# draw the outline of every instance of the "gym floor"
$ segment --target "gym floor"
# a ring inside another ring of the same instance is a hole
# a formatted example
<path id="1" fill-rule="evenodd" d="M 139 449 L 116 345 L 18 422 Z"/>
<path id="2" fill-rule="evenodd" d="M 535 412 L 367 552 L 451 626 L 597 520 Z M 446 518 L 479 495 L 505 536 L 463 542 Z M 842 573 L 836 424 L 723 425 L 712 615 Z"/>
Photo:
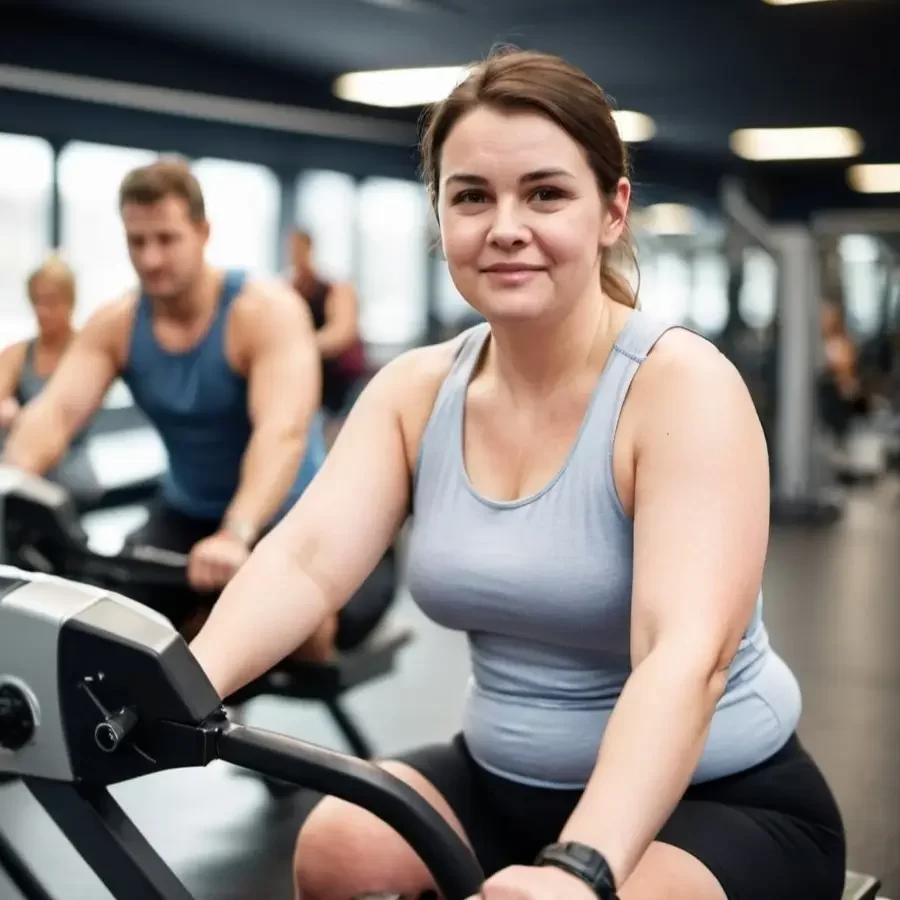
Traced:
<path id="1" fill-rule="evenodd" d="M 885 897 L 900 898 L 900 715 L 900 654 L 896 651 L 900 624 L 900 483 L 887 480 L 872 488 L 854 488 L 843 521 L 823 531 L 774 530 L 765 585 L 767 620 L 775 646 L 796 671 L 806 696 L 801 736 L 824 769 L 842 805 L 849 831 L 851 868 L 880 876 Z M 113 789 L 119 801 L 199 900 L 289 899 L 291 847 L 305 808 L 302 799 L 273 801 L 260 783 L 220 763 L 203 770 L 166 773 Z M 423 618 L 405 593 L 392 616 L 416 629 L 416 641 L 403 653 L 398 675 L 363 689 L 349 699 L 380 753 L 389 755 L 416 743 L 447 738 L 459 723 L 467 668 L 466 644 L 460 636 L 443 632 Z M 109 895 L 19 785 L 0 787 L 0 825 L 31 863 L 40 868 L 53 895 L 68 900 L 108 900 Z M 329 746 L 342 746 L 325 712 L 314 707 L 259 698 L 246 712 L 246 721 Z M 90 527 L 100 544 L 124 532 L 126 513 L 96 516 Z M 14 890 L 0 878 L 0 900 L 17 900 Z"/>

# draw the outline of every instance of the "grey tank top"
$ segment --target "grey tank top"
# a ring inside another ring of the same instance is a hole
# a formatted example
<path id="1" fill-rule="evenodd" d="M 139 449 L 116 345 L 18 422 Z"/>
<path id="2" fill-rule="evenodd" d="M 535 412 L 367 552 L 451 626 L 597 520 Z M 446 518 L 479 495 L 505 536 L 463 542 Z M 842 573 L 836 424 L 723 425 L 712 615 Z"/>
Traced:
<path id="1" fill-rule="evenodd" d="M 35 363 L 36 341 L 29 341 L 20 371 L 16 394 L 20 405 L 24 406 L 36 398 L 43 390 L 47 383 L 48 378 L 39 374 L 36 370 Z M 83 431 L 74 437 L 69 447 L 78 447 L 84 443 L 87 435 Z"/>
<path id="2" fill-rule="evenodd" d="M 90 426 L 88 425 L 73 438 L 65 455 L 55 468 L 45 475 L 48 479 L 60 484 L 72 493 L 77 502 L 84 504 L 94 503 L 104 492 L 92 462 L 89 450 L 88 437 Z M 35 341 L 28 344 L 19 377 L 17 388 L 17 399 L 22 406 L 32 401 L 43 391 L 48 379 L 38 374 L 35 368 Z"/>
<path id="3" fill-rule="evenodd" d="M 422 439 L 414 477 L 413 512 L 407 572 L 411 594 L 424 613 L 439 625 L 467 633 L 472 664 L 462 732 L 475 761 L 493 773 L 521 783 L 564 789 L 583 788 L 591 775 L 609 717 L 630 673 L 630 627 L 634 525 L 621 506 L 613 481 L 612 446 L 619 415 L 631 381 L 659 337 L 670 327 L 636 310 L 620 334 L 595 389 L 573 448 L 558 474 L 539 492 L 512 502 L 493 501 L 480 495 L 468 480 L 463 457 L 463 421 L 467 388 L 490 331 L 485 323 L 464 334 L 451 369 L 439 391 Z M 764 761 L 782 747 L 795 730 L 801 711 L 800 687 L 791 671 L 770 646 L 760 599 L 730 670 L 726 691 L 718 705 L 694 782 L 706 781 L 738 772 Z"/>

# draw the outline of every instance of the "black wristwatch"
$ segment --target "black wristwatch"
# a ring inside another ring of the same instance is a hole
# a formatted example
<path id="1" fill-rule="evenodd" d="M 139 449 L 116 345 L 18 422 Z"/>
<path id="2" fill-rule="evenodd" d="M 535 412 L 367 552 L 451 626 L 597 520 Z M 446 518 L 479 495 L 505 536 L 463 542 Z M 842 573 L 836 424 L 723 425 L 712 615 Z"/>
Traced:
<path id="1" fill-rule="evenodd" d="M 535 860 L 534 866 L 553 866 L 559 868 L 580 879 L 590 886 L 600 900 L 617 900 L 615 881 L 611 870 L 605 858 L 596 850 L 586 845 L 574 842 L 550 844 L 539 852 Z"/>

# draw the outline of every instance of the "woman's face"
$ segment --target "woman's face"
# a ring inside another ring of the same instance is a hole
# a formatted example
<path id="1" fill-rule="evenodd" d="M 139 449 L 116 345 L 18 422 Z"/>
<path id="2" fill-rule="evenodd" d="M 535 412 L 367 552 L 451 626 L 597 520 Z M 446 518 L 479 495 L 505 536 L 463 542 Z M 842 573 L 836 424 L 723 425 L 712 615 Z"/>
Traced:
<path id="1" fill-rule="evenodd" d="M 442 151 L 438 206 L 443 248 L 454 284 L 470 305 L 491 321 L 513 321 L 564 313 L 584 298 L 593 302 L 600 290 L 599 263 L 602 250 L 613 245 L 624 228 L 631 186 L 622 178 L 613 201 L 604 203 L 583 148 L 550 119 L 530 112 L 504 113 L 481 107 L 460 119 L 448 135 Z"/>
<path id="2" fill-rule="evenodd" d="M 31 301 L 41 336 L 53 336 L 63 334 L 70 328 L 73 306 L 71 295 L 68 286 L 53 276 L 44 274 L 35 278 L 30 287 Z"/>

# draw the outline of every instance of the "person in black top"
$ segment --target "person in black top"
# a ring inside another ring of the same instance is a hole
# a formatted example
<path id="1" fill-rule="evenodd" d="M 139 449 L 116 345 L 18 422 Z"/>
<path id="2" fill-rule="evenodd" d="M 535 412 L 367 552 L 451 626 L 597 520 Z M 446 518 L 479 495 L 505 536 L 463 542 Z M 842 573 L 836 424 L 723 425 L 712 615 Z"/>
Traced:
<path id="1" fill-rule="evenodd" d="M 356 393 L 354 389 L 365 374 L 366 368 L 362 343 L 359 334 L 359 318 L 357 297 L 353 285 L 348 282 L 331 283 L 323 279 L 316 270 L 312 258 L 313 243 L 311 235 L 306 230 L 294 229 L 290 236 L 291 282 L 295 290 L 306 302 L 313 318 L 322 368 L 322 405 L 329 419 L 338 426 L 348 412 Z"/>
<path id="2" fill-rule="evenodd" d="M 824 349 L 824 368 L 820 375 L 818 384 L 820 413 L 826 426 L 841 444 L 846 440 L 854 419 L 866 416 L 869 411 L 869 401 L 860 377 L 859 352 L 848 330 L 842 305 L 829 299 L 822 304 L 820 325 Z"/>

